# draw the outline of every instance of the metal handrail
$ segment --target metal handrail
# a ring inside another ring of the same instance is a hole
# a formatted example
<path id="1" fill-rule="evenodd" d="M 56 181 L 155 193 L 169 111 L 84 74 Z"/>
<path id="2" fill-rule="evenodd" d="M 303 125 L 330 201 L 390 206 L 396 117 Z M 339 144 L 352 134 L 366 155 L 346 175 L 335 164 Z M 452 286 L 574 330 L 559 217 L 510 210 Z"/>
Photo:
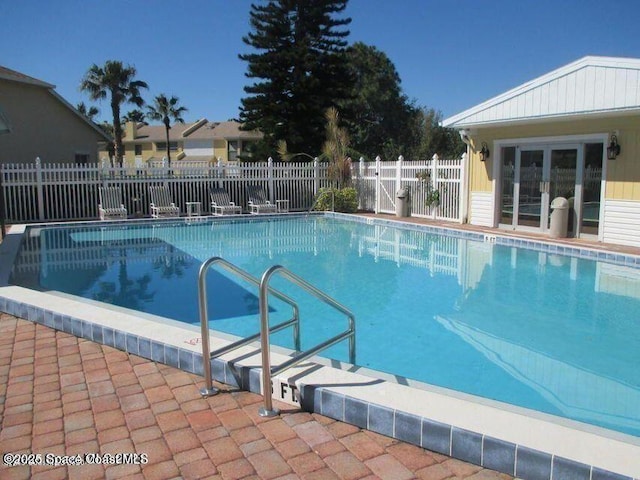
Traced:
<path id="1" fill-rule="evenodd" d="M 203 372 L 205 379 L 205 387 L 200 390 L 201 395 L 205 397 L 219 394 L 219 389 L 213 387 L 211 368 L 211 359 L 250 343 L 261 337 L 261 332 L 241 339 L 214 351 L 210 351 L 210 335 L 208 317 L 206 291 L 206 271 L 214 264 L 219 264 L 227 270 L 237 275 L 246 281 L 260 287 L 261 282 L 250 274 L 233 264 L 220 257 L 212 257 L 202 264 L 199 271 L 198 284 L 198 292 L 202 342 L 203 364 Z M 296 350 L 300 351 L 299 309 L 295 301 L 281 292 L 269 287 L 269 292 L 292 307 L 294 317 L 270 328 L 270 332 L 277 332 L 289 326 L 293 326 L 294 345 Z"/>
<path id="2" fill-rule="evenodd" d="M 311 206 L 308 210 L 307 213 L 307 217 L 319 201 L 323 196 L 324 195 L 319 195 L 314 201 Z M 331 193 L 332 199 L 332 212 L 335 212 L 335 193 L 333 189 L 332 189 L 328 191 Z"/>
<path id="3" fill-rule="evenodd" d="M 273 408 L 272 396 L 270 387 L 272 376 L 277 374 L 301 362 L 327 348 L 345 339 L 349 338 L 349 351 L 350 363 L 355 364 L 356 349 L 355 342 L 355 317 L 352 312 L 329 296 L 289 270 L 279 265 L 274 265 L 265 271 L 260 282 L 260 294 L 259 298 L 261 327 L 262 377 L 262 384 L 265 405 L 259 409 L 259 416 L 268 417 L 279 415 L 279 411 Z M 336 309 L 347 316 L 349 325 L 347 330 L 309 349 L 273 368 L 271 367 L 270 354 L 268 293 L 272 291 L 269 285 L 270 278 L 277 272 L 325 303 Z"/>

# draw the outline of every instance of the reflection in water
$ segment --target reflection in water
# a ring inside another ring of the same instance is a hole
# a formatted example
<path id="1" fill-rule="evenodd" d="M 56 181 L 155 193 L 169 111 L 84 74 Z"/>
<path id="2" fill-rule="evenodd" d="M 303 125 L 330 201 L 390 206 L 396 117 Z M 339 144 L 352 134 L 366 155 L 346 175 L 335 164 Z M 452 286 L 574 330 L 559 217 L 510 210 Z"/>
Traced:
<path id="1" fill-rule="evenodd" d="M 486 261 L 480 283 L 477 274 L 468 279 L 467 293 L 457 313 L 436 318 L 446 328 L 454 332 L 479 351 L 484 357 L 536 391 L 563 416 L 586 421 L 638 435 L 640 431 L 640 376 L 636 367 L 640 358 L 637 317 L 628 313 L 636 311 L 640 294 L 640 271 L 632 268 L 589 261 L 558 255 L 513 248 L 495 247 L 493 257 L 477 249 L 467 250 L 476 253 L 474 260 L 467 257 L 467 265 L 478 272 L 481 264 Z"/>
<path id="2" fill-rule="evenodd" d="M 14 284 L 57 290 L 110 302 L 191 323 L 197 323 L 197 271 L 201 263 L 212 256 L 221 256 L 258 277 L 273 264 L 284 265 L 351 309 L 356 314 L 358 365 L 404 377 L 640 435 L 640 335 L 636 313 L 640 306 L 640 270 L 542 252 L 429 234 L 423 231 L 310 217 L 258 221 L 141 225 L 115 229 L 78 228 L 45 230 L 29 236 L 12 273 Z M 213 269 L 207 282 L 213 329 L 243 335 L 258 332 L 257 290 Z M 302 320 L 302 349 L 344 330 L 344 318 L 284 283 L 273 285 L 299 302 Z M 347 347 L 341 344 L 325 352 L 331 358 L 347 360 Z M 291 334 L 283 332 L 272 337 L 278 345 L 291 346 Z M 290 312 L 273 302 L 274 323 Z"/>
<path id="3" fill-rule="evenodd" d="M 123 307 L 191 323 L 199 323 L 197 304 L 197 278 L 200 262 L 187 253 L 162 238 L 161 229 L 154 226 L 146 229 L 106 228 L 89 230 L 85 228 L 63 229 L 43 229 L 39 236 L 30 236 L 21 250 L 13 271 L 12 283 L 36 289 L 55 290 Z M 258 314 L 257 296 L 219 273 L 212 270 L 207 277 L 208 291 L 224 291 L 228 301 L 212 308 L 211 319 L 216 320 Z M 175 226 L 166 230 L 171 231 Z"/>

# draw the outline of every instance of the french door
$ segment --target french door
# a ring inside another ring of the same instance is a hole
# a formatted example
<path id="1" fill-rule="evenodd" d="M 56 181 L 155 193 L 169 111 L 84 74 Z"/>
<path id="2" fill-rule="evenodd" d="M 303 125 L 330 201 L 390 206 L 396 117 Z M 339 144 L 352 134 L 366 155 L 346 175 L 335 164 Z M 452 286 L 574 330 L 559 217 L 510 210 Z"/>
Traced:
<path id="1" fill-rule="evenodd" d="M 577 236 L 581 233 L 597 233 L 600 189 L 602 177 L 602 144 L 555 144 L 551 145 L 526 145 L 501 148 L 501 190 L 499 194 L 500 214 L 499 223 L 502 228 L 547 232 L 550 224 L 551 204 L 554 198 L 563 197 L 570 201 L 568 232 L 570 236 Z M 588 190 L 584 188 L 588 181 Z"/>

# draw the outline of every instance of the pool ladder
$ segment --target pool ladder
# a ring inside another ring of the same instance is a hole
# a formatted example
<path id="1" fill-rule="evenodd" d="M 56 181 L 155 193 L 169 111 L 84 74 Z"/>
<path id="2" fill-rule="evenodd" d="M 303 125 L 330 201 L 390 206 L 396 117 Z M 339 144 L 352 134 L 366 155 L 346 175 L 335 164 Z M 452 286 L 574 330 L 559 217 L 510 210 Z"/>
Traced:
<path id="1" fill-rule="evenodd" d="M 349 361 L 354 365 L 356 356 L 355 337 L 355 317 L 352 312 L 329 296 L 283 266 L 275 265 L 266 270 L 259 280 L 237 266 L 220 257 L 212 257 L 202 264 L 199 271 L 198 292 L 202 339 L 203 371 L 206 386 L 199 391 L 203 397 L 216 395 L 220 391 L 212 386 L 211 360 L 217 357 L 260 339 L 262 363 L 262 386 L 264 393 L 264 406 L 260 408 L 259 415 L 265 417 L 278 415 L 279 411 L 273 407 L 270 385 L 272 377 L 294 366 L 343 340 L 349 339 Z M 236 341 L 224 347 L 211 351 L 206 292 L 206 273 L 215 264 L 259 287 L 260 333 Z M 277 273 L 326 304 L 344 314 L 348 320 L 348 329 L 313 347 L 301 352 L 299 323 L 300 319 L 298 304 L 288 296 L 269 286 L 270 279 Z M 278 366 L 272 367 L 270 356 L 270 334 L 284 329 L 290 326 L 293 327 L 293 337 L 295 349 L 298 354 Z M 268 299 L 270 294 L 290 305 L 293 311 L 292 318 L 269 328 L 269 306 Z"/>
<path id="2" fill-rule="evenodd" d="M 318 195 L 318 196 L 314 201 L 311 206 L 307 211 L 306 216 L 310 216 L 309 215 L 316 205 L 317 205 L 321 198 L 323 198 L 325 192 L 321 193 L 323 194 Z M 335 193 L 332 188 L 329 192 L 331 193 L 332 201 L 332 207 L 331 211 L 335 213 Z"/>

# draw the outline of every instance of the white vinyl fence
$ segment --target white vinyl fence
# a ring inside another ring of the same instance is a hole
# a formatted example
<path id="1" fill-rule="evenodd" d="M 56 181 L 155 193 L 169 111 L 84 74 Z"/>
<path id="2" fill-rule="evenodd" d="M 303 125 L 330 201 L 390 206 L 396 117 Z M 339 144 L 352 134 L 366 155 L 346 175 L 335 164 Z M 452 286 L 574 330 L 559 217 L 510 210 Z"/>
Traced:
<path id="1" fill-rule="evenodd" d="M 216 164 L 173 162 L 170 169 L 165 163 L 139 167 L 112 167 L 106 160 L 99 164 L 84 165 L 68 164 L 42 164 L 38 158 L 34 164 L 0 164 L 0 179 L 4 193 L 6 217 L 8 223 L 45 221 L 86 220 L 98 218 L 98 187 L 121 186 L 124 204 L 130 216 L 149 216 L 149 186 L 168 185 L 174 202 L 184 211 L 186 202 L 201 202 L 203 214 L 210 211 L 209 188 L 220 187 L 228 191 L 232 201 L 247 210 L 246 186 L 250 184 L 261 185 L 272 202 L 279 199 L 288 199 L 290 211 L 307 211 L 311 206 L 319 189 L 333 185 L 327 175 L 327 164 L 322 162 L 284 162 L 228 163 L 220 162 Z M 395 193 L 400 186 L 410 186 L 412 202 L 412 215 L 455 221 L 459 219 L 461 160 L 452 160 L 404 161 L 401 156 L 397 162 L 366 162 L 362 159 L 353 165 L 353 179 L 358 192 L 360 209 L 380 213 L 395 213 Z M 424 207 L 424 189 L 415 174 L 429 168 L 433 187 L 439 189 L 441 201 L 437 208 Z"/>
<path id="2" fill-rule="evenodd" d="M 201 202 L 203 212 L 210 212 L 209 188 L 222 187 L 228 191 L 232 201 L 246 208 L 247 202 L 245 191 L 248 184 L 261 185 L 271 200 L 289 199 L 291 210 L 306 210 L 311 206 L 315 194 L 320 188 L 331 186 L 326 174 L 327 166 L 321 163 L 278 163 L 271 161 L 258 163 L 181 165 L 174 161 L 171 168 L 165 166 L 137 168 L 125 167 L 112 167 L 107 163 L 88 165 L 61 164 L 42 164 L 37 160 L 35 164 L 17 164 L 3 165 L 1 170 L 6 206 L 6 215 L 9 223 L 36 221 L 50 221 L 92 219 L 98 218 L 98 186 L 121 186 L 124 204 L 131 216 L 149 216 L 149 186 L 165 185 L 169 187 L 173 201 L 184 211 L 186 202 Z"/>
<path id="3" fill-rule="evenodd" d="M 464 154 L 460 159 L 444 160 L 435 155 L 431 160 L 421 161 L 405 161 L 402 156 L 396 162 L 382 161 L 378 157 L 375 162 L 368 163 L 361 160 L 357 169 L 354 168 L 354 180 L 358 191 L 360 208 L 378 213 L 395 213 L 396 195 L 401 187 L 409 188 L 410 208 L 411 216 L 459 222 L 462 217 L 461 213 L 463 189 L 463 176 Z M 439 196 L 439 204 L 427 205 L 426 201 L 429 191 L 437 191 Z M 425 183 L 419 179 L 418 174 L 427 172 L 428 179 Z"/>

